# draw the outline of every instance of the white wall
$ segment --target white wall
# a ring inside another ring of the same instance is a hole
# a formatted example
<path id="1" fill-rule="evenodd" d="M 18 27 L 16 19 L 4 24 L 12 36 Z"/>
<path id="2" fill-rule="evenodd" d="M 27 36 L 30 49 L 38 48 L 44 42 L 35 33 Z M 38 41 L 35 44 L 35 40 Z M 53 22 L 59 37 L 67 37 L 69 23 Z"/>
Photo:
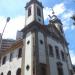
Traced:
<path id="1" fill-rule="evenodd" d="M 21 67 L 21 64 L 23 64 L 24 68 L 24 73 L 22 74 L 29 75 L 33 75 L 33 35 L 30 31 L 26 36 L 26 38 L 24 40 L 24 47 L 23 52 L 25 56 L 24 58 L 23 56 L 23 61 L 22 63 L 22 58 L 18 58 L 17 55 L 18 57 L 18 49 L 17 49 L 13 51 L 14 55 L 12 62 L 9 61 L 10 53 L 6 54 L 7 58 L 6 64 L 3 65 L 1 64 L 0 69 L 0 74 L 2 72 L 5 74 L 3 75 L 7 75 L 8 71 L 10 70 L 12 74 L 12 75 L 16 75 L 16 73 L 17 69 Z M 61 53 L 60 56 L 60 58 L 59 61 L 56 57 L 55 46 L 58 46 L 59 47 L 59 51 L 62 51 L 60 50 L 64 51 L 64 49 L 61 43 L 59 42 L 58 42 L 52 38 L 51 37 L 47 37 L 47 45 L 49 45 L 49 44 L 53 47 L 54 57 L 50 57 L 49 55 L 49 57 L 50 71 L 51 75 L 58 75 L 57 72 L 57 64 L 55 63 L 60 62 L 64 65 L 62 65 L 63 67 L 64 75 L 69 75 L 68 71 L 68 67 L 66 61 L 62 61 L 61 57 Z M 45 47 L 44 34 L 42 32 L 38 32 L 38 44 L 39 58 L 39 63 L 43 63 L 46 64 L 46 51 Z M 70 60 L 69 62 L 70 58 L 68 58 L 68 65 L 70 65 L 69 67 L 71 70 L 72 66 L 71 68 L 71 63 Z M 27 72 L 26 66 L 29 65 L 29 67 L 30 67 L 28 71 Z M 44 41 L 43 42 L 43 44 L 40 43 L 40 40 Z M 30 42 L 28 45 L 27 42 L 30 41 Z M 1 59 L 1 62 L 2 64 L 2 60 L 3 56 Z"/>
<path id="2" fill-rule="evenodd" d="M 35 20 L 40 23 L 43 24 L 44 24 L 43 11 L 43 9 L 37 4 L 30 4 L 32 5 L 28 7 L 26 11 L 26 21 L 25 19 L 26 23 L 25 25 L 27 25 L 34 21 Z M 41 13 L 41 17 L 37 15 L 37 7 L 40 9 Z M 28 8 L 31 7 L 31 14 L 28 18 L 27 14 L 28 16 Z M 40 22 L 39 20 L 40 18 Z"/>
<path id="3" fill-rule="evenodd" d="M 55 63 L 60 62 L 63 64 L 63 66 L 62 64 L 63 68 L 64 75 L 69 75 L 68 69 L 66 61 L 62 61 L 60 50 L 61 52 L 61 50 L 64 51 L 63 47 L 61 43 L 56 41 L 50 37 L 47 37 L 47 43 L 51 45 L 53 47 L 54 57 L 51 57 L 49 56 L 50 69 L 51 75 L 57 75 L 58 71 L 57 73 L 57 64 Z M 56 57 L 55 46 L 58 46 L 59 49 L 60 59 L 57 59 Z"/>
<path id="4" fill-rule="evenodd" d="M 17 55 L 18 57 L 18 49 L 17 49 L 13 51 L 14 55 L 13 53 L 13 59 L 10 63 L 9 57 L 10 59 L 10 53 L 6 54 L 5 56 L 7 56 L 6 63 L 2 65 L 2 60 L 4 56 L 3 57 L 2 55 L 1 60 L 0 73 L 0 75 L 3 71 L 4 75 L 7 75 L 8 71 L 11 71 L 11 75 L 16 75 L 16 70 L 17 72 L 18 68 L 21 68 L 21 62 L 22 58 L 18 58 Z"/>
<path id="5" fill-rule="evenodd" d="M 28 18 L 28 8 L 26 11 L 26 17 L 25 21 L 26 19 L 25 25 L 27 25 L 34 21 L 34 4 L 33 4 L 27 8 L 31 7 L 31 14 Z"/>
<path id="6" fill-rule="evenodd" d="M 38 43 L 39 55 L 39 62 L 42 63 L 46 63 L 46 57 L 45 44 L 44 37 L 43 33 L 39 32 L 38 33 Z M 44 41 L 43 42 L 43 44 L 40 43 L 40 40 Z"/>
<path id="7" fill-rule="evenodd" d="M 25 70 L 23 71 L 24 73 L 22 74 L 27 75 L 33 75 L 33 41 L 32 37 L 33 37 L 31 32 L 29 32 L 29 34 L 28 32 L 24 41 L 25 47 L 25 52 L 24 50 L 22 51 L 26 53 L 24 53 L 25 55 L 25 57 L 23 57 L 23 62 L 24 62 L 26 63 L 22 63 L 24 67 L 23 69 Z M 29 65 L 29 70 L 26 69 L 27 65 Z M 27 42 L 30 41 L 30 43 L 28 45 Z"/>
<path id="8" fill-rule="evenodd" d="M 68 64 L 69 69 L 72 70 L 72 64 L 71 60 L 68 49 L 66 47 L 63 49 L 65 49 L 67 54 L 68 54 L 67 58 Z"/>

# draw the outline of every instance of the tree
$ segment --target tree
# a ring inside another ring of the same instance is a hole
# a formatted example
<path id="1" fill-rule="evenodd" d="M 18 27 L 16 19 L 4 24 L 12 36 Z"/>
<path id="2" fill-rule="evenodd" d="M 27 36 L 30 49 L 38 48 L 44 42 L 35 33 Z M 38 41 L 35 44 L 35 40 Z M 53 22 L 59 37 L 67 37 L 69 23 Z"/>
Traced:
<path id="1" fill-rule="evenodd" d="M 70 18 L 74 21 L 73 24 L 74 26 L 75 24 L 75 14 L 72 14 L 74 15 Z"/>

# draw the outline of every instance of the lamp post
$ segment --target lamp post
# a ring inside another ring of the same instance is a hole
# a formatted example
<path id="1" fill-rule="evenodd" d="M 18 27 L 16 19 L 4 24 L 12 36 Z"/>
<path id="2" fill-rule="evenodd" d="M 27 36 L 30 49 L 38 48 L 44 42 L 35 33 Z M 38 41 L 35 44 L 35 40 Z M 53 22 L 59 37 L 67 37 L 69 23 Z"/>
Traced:
<path id="1" fill-rule="evenodd" d="M 0 48 L 1 50 L 2 41 L 2 37 L 6 27 L 8 22 L 10 21 L 10 17 L 7 17 L 6 22 L 1 35 L 0 42 Z"/>
<path id="2" fill-rule="evenodd" d="M 7 17 L 5 26 L 4 27 L 3 31 L 1 35 L 1 37 L 2 37 L 7 24 L 10 20 L 10 17 Z"/>

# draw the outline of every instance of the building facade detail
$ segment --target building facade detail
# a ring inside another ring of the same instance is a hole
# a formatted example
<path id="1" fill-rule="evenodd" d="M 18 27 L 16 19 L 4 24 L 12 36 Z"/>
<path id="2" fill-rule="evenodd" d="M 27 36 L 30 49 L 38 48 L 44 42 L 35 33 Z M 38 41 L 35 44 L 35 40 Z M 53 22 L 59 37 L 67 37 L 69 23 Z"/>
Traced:
<path id="1" fill-rule="evenodd" d="M 26 12 L 26 23 L 25 21 L 26 24 L 24 25 L 27 25 L 34 21 L 36 21 L 42 24 L 44 24 L 43 12 L 43 8 L 42 3 L 38 2 L 40 1 L 34 0 L 29 0 L 31 1 L 27 3 L 25 8 Z"/>
<path id="2" fill-rule="evenodd" d="M 0 75 L 72 75 L 72 65 L 69 52 L 68 45 L 68 44 L 63 34 L 64 34 L 62 27 L 62 23 L 61 22 L 57 17 L 57 16 L 53 16 L 52 19 L 50 20 L 48 25 L 46 25 L 44 24 L 43 13 L 43 8 L 42 3 L 41 3 L 37 0 L 30 0 L 26 5 L 25 10 L 26 8 L 26 19 L 25 26 L 22 30 L 18 32 L 16 42 L 13 44 L 8 48 L 6 48 L 4 52 L 1 52 L 0 50 Z M 56 24 L 57 22 L 57 26 Z M 54 17 L 54 20 L 53 18 Z"/>

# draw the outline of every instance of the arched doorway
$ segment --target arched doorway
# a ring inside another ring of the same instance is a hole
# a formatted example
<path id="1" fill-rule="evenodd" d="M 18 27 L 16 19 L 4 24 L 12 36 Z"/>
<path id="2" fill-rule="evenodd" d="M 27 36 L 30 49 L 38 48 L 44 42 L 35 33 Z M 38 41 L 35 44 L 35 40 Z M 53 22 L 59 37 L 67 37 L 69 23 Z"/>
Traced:
<path id="1" fill-rule="evenodd" d="M 3 75 L 3 72 L 0 74 Z"/>
<path id="2" fill-rule="evenodd" d="M 16 71 L 16 75 L 21 75 L 21 68 L 18 68 L 17 73 Z"/>
<path id="3" fill-rule="evenodd" d="M 11 75 L 11 71 L 8 71 L 7 75 Z"/>

